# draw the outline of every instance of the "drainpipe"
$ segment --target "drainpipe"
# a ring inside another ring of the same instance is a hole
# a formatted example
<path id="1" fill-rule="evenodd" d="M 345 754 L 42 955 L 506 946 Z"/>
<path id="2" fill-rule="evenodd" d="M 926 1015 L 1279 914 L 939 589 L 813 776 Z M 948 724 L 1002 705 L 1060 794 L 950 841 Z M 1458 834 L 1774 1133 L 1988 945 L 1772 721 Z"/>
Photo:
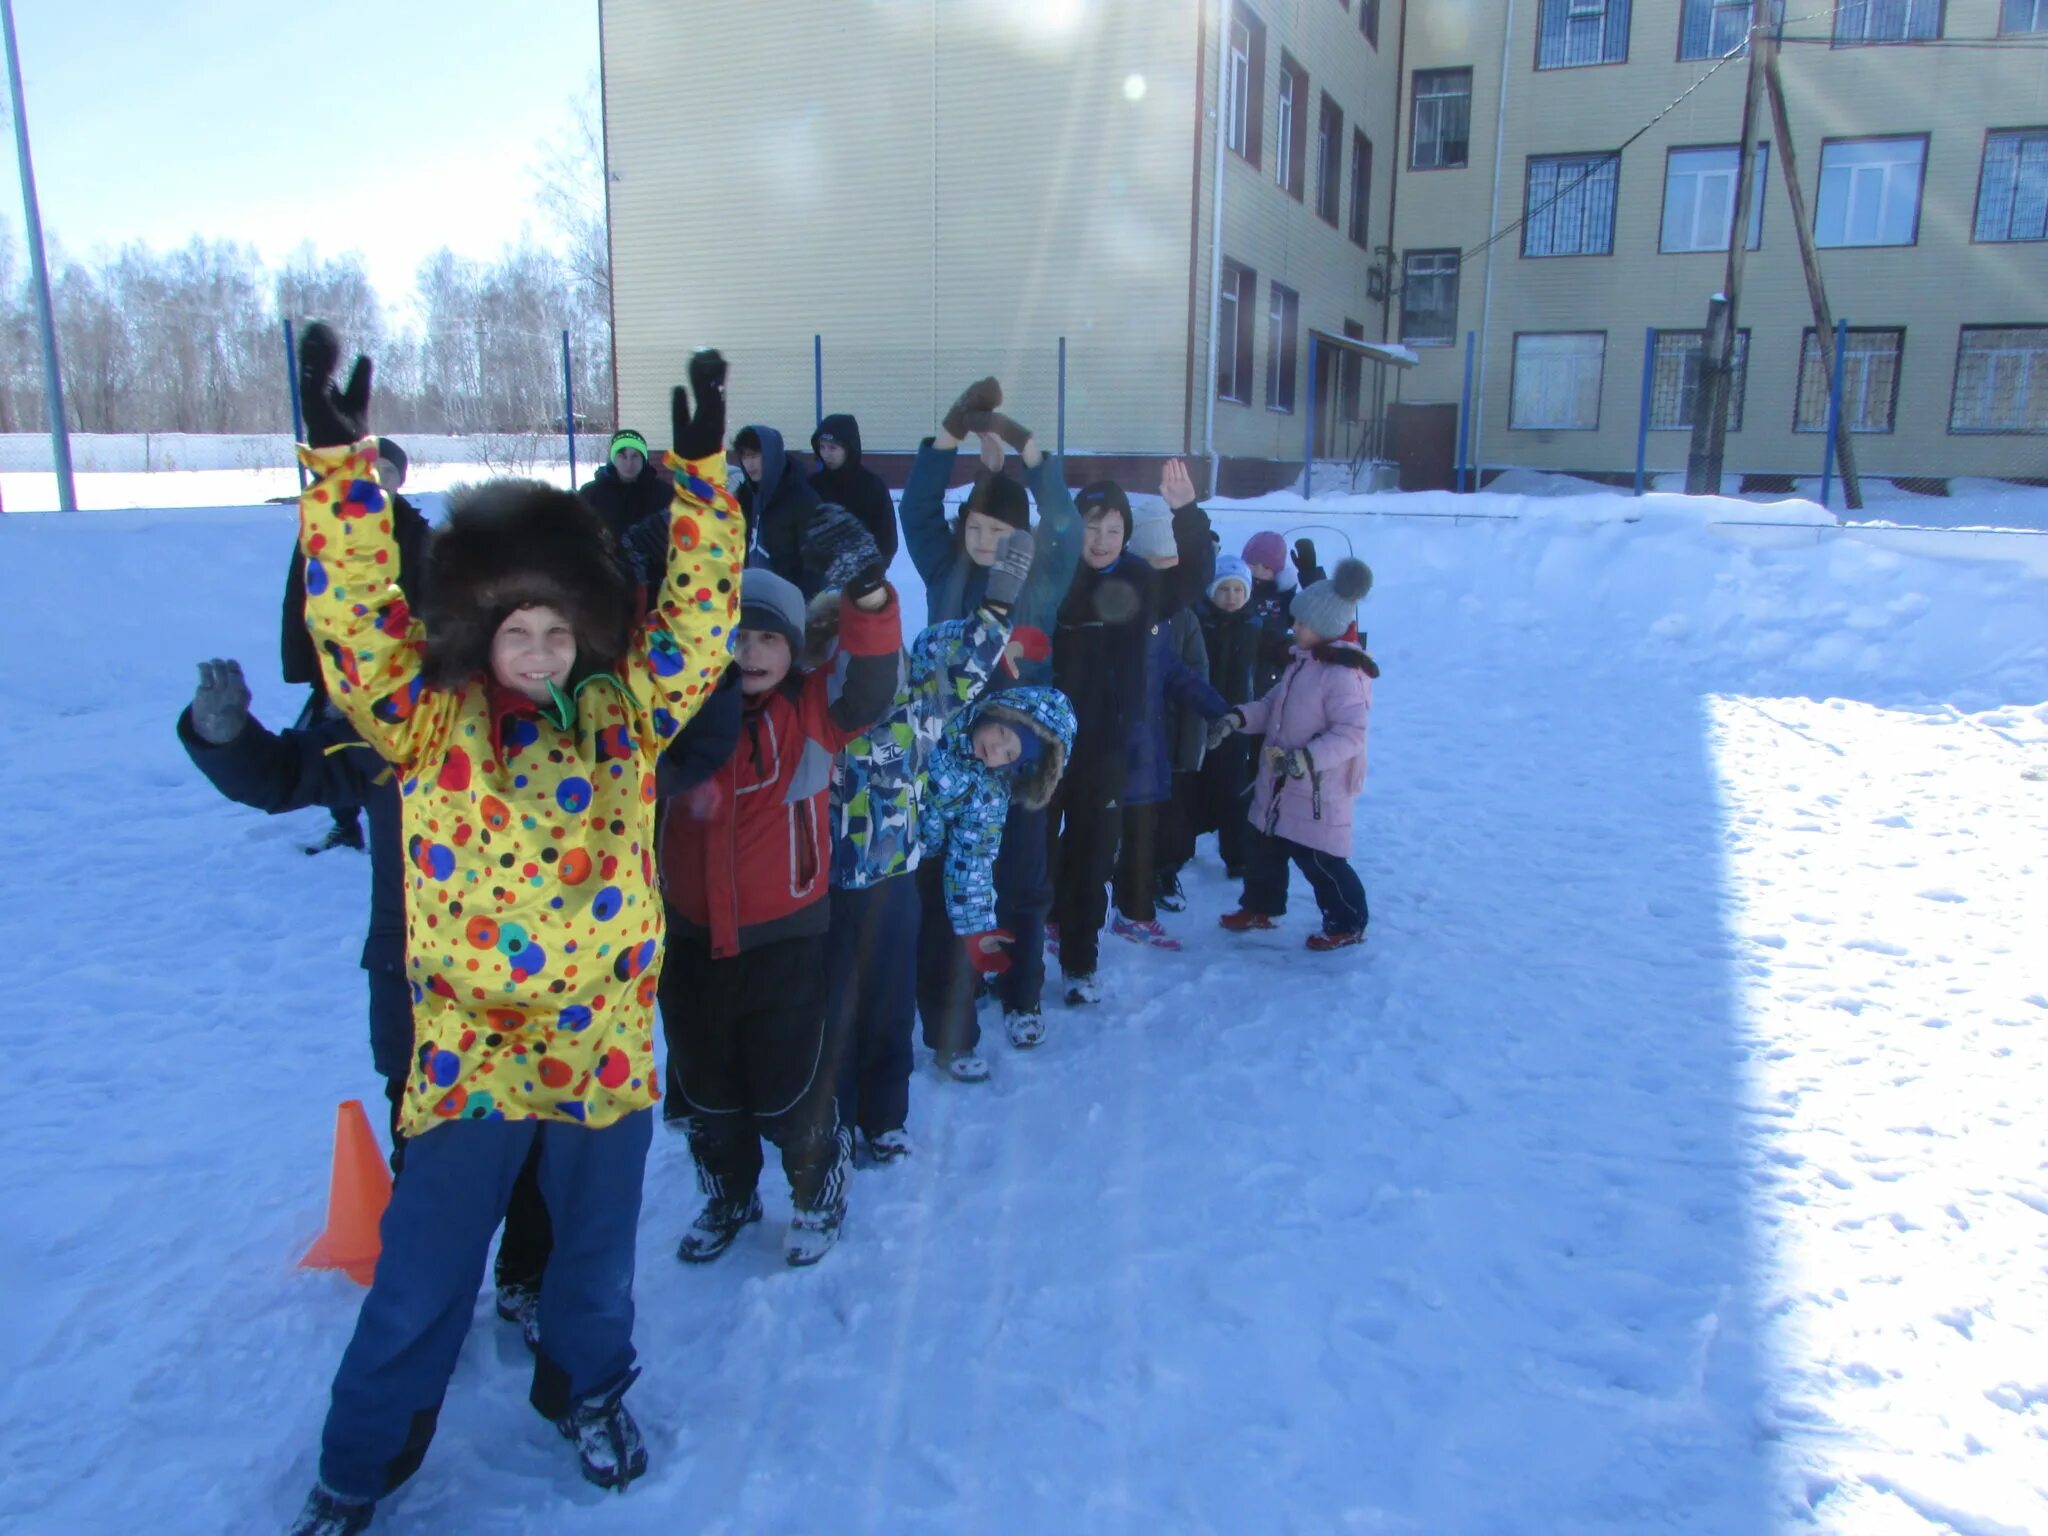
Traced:
<path id="1" fill-rule="evenodd" d="M 1228 96 L 1228 32 L 1234 0 L 1223 0 L 1218 6 L 1216 93 L 1216 106 L 1213 116 L 1215 140 L 1215 164 L 1212 200 L 1212 239 L 1211 302 L 1208 321 L 1209 339 L 1206 385 L 1205 443 L 1209 460 L 1208 496 L 1216 497 L 1220 464 L 1215 435 L 1221 268 L 1223 261 L 1223 205 L 1227 148 L 1226 112 Z"/>
<path id="2" fill-rule="evenodd" d="M 1476 446 L 1476 461 L 1472 467 L 1472 484 L 1475 491 L 1480 489 L 1483 458 L 1484 406 L 1488 365 L 1490 316 L 1495 258 L 1498 248 L 1497 243 L 1488 245 L 1486 253 L 1486 275 L 1479 336 L 1479 385 L 1473 404 L 1473 439 Z M 1514 35 L 1515 0 L 1507 0 L 1505 15 L 1492 187 L 1488 234 L 1490 239 L 1499 228 L 1502 171 L 1508 100 L 1508 82 Z"/>

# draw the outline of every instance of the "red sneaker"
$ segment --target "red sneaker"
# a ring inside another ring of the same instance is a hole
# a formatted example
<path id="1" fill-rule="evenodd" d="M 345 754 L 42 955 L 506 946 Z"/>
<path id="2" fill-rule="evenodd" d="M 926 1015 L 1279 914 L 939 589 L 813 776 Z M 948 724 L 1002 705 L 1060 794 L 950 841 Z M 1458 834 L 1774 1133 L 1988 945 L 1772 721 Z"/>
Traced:
<path id="1" fill-rule="evenodd" d="M 1243 909 L 1222 915 L 1219 919 L 1219 925 L 1226 930 L 1238 933 L 1273 930 L 1277 926 L 1270 916 Z"/>
<path id="2" fill-rule="evenodd" d="M 1319 952 L 1326 952 L 1363 943 L 1365 935 L 1363 930 L 1339 933 L 1319 933 L 1309 936 L 1305 943 L 1308 950 Z"/>

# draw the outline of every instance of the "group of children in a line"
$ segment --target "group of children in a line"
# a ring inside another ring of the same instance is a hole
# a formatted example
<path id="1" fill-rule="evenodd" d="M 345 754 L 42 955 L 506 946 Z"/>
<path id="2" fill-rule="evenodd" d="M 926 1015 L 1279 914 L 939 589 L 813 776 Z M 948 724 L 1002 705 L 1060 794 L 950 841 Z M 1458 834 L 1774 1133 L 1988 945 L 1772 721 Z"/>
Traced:
<path id="1" fill-rule="evenodd" d="M 742 494 L 726 487 L 723 359 L 700 353 L 673 399 L 671 480 L 655 498 L 645 439 L 621 433 L 606 471 L 580 498 L 534 482 L 494 481 L 455 494 L 444 525 L 423 541 L 382 479 L 390 450 L 368 435 L 369 364 L 336 387 L 337 340 L 315 325 L 301 345 L 307 440 L 296 593 L 330 706 L 275 737 L 248 717 L 249 692 L 233 663 L 207 663 L 179 737 L 223 792 L 268 810 L 364 805 L 371 819 L 373 1048 L 390 1086 L 396 1178 L 377 1272 L 334 1384 L 316 1485 L 292 1530 L 302 1536 L 357 1532 L 424 1456 L 500 1218 L 499 1307 L 534 1348 L 533 1405 L 576 1444 L 586 1478 L 620 1488 L 645 1471 L 646 1450 L 631 1412 L 634 1237 L 653 1106 L 687 1134 L 706 1202 L 677 1249 L 686 1263 L 715 1259 L 761 1214 L 762 1139 L 777 1147 L 792 1193 L 787 1262 L 814 1264 L 837 1238 L 856 1149 L 877 1163 L 905 1156 L 913 1013 L 944 1075 L 982 1080 L 976 994 L 996 990 L 1013 1046 L 1042 1041 L 1044 953 L 1058 953 L 1069 1003 L 1094 1003 L 1097 944 L 1113 885 L 1118 935 L 1171 947 L 1155 909 L 1181 910 L 1179 877 L 1197 831 L 1215 827 L 1245 898 L 1225 929 L 1269 928 L 1285 909 L 1287 860 L 1305 870 L 1325 915 L 1312 949 L 1359 942 L 1367 910 L 1347 854 L 1372 672 L 1354 623 L 1370 574 L 1353 560 L 1295 592 L 1288 644 L 1278 535 L 1219 559 L 1184 466 L 1170 464 L 1161 488 L 1169 516 L 1140 520 L 1111 481 L 1069 496 L 1059 460 L 1006 415 L 995 380 L 971 385 L 920 450 L 901 501 L 902 533 L 928 591 L 930 626 L 905 646 L 873 508 L 794 497 L 779 436 L 757 425 L 739 433 Z M 821 476 L 857 492 L 858 426 L 841 416 L 820 424 Z M 943 507 L 959 444 L 975 436 L 984 461 L 955 523 Z M 664 1085 L 652 1055 L 656 1001 L 669 1048 Z M 1005 445 L 1024 461 L 1024 486 L 1002 471 Z"/>

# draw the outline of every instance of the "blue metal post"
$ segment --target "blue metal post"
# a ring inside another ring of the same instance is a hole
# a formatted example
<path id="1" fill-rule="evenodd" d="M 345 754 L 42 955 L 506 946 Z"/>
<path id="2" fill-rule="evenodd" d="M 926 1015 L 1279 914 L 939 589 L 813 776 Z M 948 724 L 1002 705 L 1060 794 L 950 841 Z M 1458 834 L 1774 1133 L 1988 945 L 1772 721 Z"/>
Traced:
<path id="1" fill-rule="evenodd" d="M 1462 390 L 1458 428 L 1457 469 L 1457 491 L 1461 494 L 1466 491 L 1469 460 L 1469 440 L 1476 332 L 1468 330 L 1465 347 Z"/>
<path id="2" fill-rule="evenodd" d="M 820 333 L 814 333 L 813 343 L 814 383 L 814 421 L 823 421 L 822 361 L 822 338 Z"/>
<path id="3" fill-rule="evenodd" d="M 565 327 L 562 332 L 562 360 L 564 395 L 565 425 L 568 447 L 569 480 L 572 488 L 576 485 L 577 479 L 573 377 L 571 370 L 571 347 L 569 330 Z"/>
<path id="4" fill-rule="evenodd" d="M 1316 381 L 1317 337 L 1311 330 L 1309 341 L 1307 401 L 1305 429 L 1305 444 L 1302 495 L 1305 501 L 1311 498 L 1315 419 L 1317 399 Z"/>
<path id="5" fill-rule="evenodd" d="M 285 316 L 282 321 L 289 398 L 294 443 L 304 442 L 305 436 L 293 323 L 291 317 Z M 299 485 L 303 491 L 309 480 L 304 465 L 298 464 Z M 295 465 L 298 458 L 294 452 Z"/>
<path id="6" fill-rule="evenodd" d="M 1847 319 L 1838 319 L 1835 329 L 1834 354 L 1825 439 L 1820 501 L 1824 508 L 1829 502 L 1844 383 L 1847 327 Z"/>
<path id="7" fill-rule="evenodd" d="M 1057 409 L 1056 450 L 1063 460 L 1065 453 L 1064 433 L 1065 429 L 1067 340 L 1062 335 L 1058 340 Z"/>
<path id="8" fill-rule="evenodd" d="M 1634 490 L 1634 494 L 1639 497 L 1645 493 L 1647 445 L 1653 392 L 1653 374 L 1656 327 L 1646 328 Z"/>

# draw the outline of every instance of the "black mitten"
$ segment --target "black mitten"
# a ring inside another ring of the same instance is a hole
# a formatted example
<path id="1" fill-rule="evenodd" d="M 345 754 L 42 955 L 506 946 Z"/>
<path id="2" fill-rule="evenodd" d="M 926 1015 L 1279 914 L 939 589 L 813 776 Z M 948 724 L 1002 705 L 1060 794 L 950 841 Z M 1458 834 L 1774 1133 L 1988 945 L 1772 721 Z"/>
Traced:
<path id="1" fill-rule="evenodd" d="M 314 320 L 302 332 L 298 353 L 301 408 L 305 422 L 307 446 L 315 448 L 347 446 L 367 436 L 367 416 L 372 370 L 369 358 L 357 355 L 347 385 L 338 392 L 333 385 L 334 373 L 340 354 L 340 341 L 330 326 Z"/>
<path id="2" fill-rule="evenodd" d="M 672 443 L 677 456 L 686 460 L 699 459 L 724 448 L 726 362 L 717 350 L 706 350 L 695 353 L 689 362 L 690 385 L 696 396 L 696 409 L 692 414 L 690 392 L 679 384 L 672 392 Z"/>
<path id="3" fill-rule="evenodd" d="M 882 567 L 879 547 L 864 525 L 843 507 L 827 503 L 811 516 L 801 538 L 801 557 L 806 570 L 821 579 L 825 589 L 845 588 L 869 566 Z"/>
<path id="4" fill-rule="evenodd" d="M 1009 417 L 991 409 L 968 412 L 964 419 L 965 430 L 978 434 L 993 432 L 1012 448 L 1022 452 L 1032 436 L 1031 431 Z"/>
<path id="5" fill-rule="evenodd" d="M 956 440 L 964 439 L 973 429 L 968 423 L 968 413 L 993 411 L 1002 404 L 1003 395 L 1000 382 L 991 376 L 980 379 L 965 389 L 942 419 L 942 430 Z"/>
<path id="6" fill-rule="evenodd" d="M 1297 572 L 1307 581 L 1309 572 L 1320 570 L 1317 553 L 1312 541 L 1305 537 L 1297 540 L 1293 548 Z"/>

